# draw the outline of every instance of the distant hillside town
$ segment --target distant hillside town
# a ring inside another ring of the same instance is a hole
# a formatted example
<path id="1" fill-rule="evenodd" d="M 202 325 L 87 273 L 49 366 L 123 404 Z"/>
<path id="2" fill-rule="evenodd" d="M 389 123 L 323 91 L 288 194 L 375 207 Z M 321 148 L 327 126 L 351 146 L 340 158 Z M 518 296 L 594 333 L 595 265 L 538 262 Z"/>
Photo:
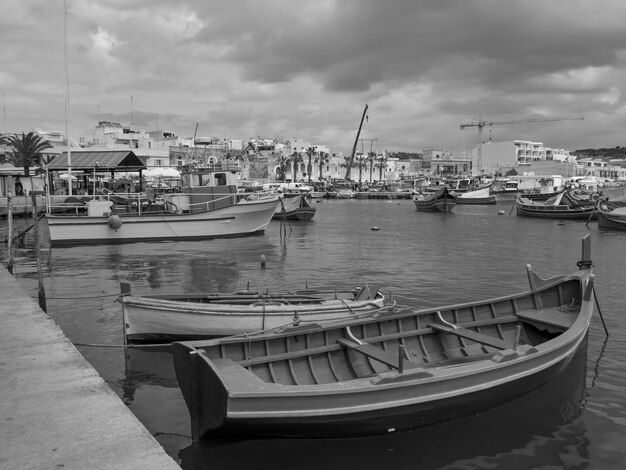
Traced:
<path id="1" fill-rule="evenodd" d="M 20 134 L 3 134 L 0 146 L 0 195 L 6 194 L 6 177 L 26 176 L 24 165 L 14 161 L 9 140 L 12 136 L 19 139 L 26 134 L 47 143 L 38 162 L 30 162 L 33 171 L 43 171 L 47 165 L 60 155 L 75 152 L 97 152 L 121 150 L 131 150 L 147 168 L 179 168 L 185 165 L 209 167 L 226 160 L 236 160 L 239 180 L 251 180 L 263 183 L 286 181 L 330 182 L 345 179 L 348 174 L 351 181 L 368 183 L 396 181 L 424 176 L 488 175 L 495 177 L 513 176 L 528 177 L 555 175 L 570 177 L 588 176 L 615 181 L 626 180 L 626 148 L 569 150 L 551 148 L 540 142 L 517 140 L 486 142 L 461 156 L 443 148 L 427 148 L 409 152 L 393 152 L 379 149 L 378 139 L 360 139 L 353 156 L 338 152 L 321 143 L 316 143 L 297 137 L 287 140 L 259 137 L 244 140 L 213 137 L 194 137 L 182 138 L 174 133 L 161 130 L 145 131 L 134 129 L 117 122 L 99 121 L 88 138 L 69 139 L 69 144 L 63 133 L 36 129 Z M 348 173 L 347 168 L 351 159 L 352 165 Z"/>

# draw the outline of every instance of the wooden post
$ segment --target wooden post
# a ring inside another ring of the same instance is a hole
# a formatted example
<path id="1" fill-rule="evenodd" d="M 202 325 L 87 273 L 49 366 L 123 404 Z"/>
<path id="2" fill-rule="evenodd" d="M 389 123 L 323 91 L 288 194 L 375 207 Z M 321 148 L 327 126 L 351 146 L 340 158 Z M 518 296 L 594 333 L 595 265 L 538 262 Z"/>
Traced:
<path id="1" fill-rule="evenodd" d="M 41 268 L 40 251 L 40 245 L 38 223 L 38 218 L 35 216 L 33 220 L 33 224 L 35 243 L 35 251 L 37 263 L 38 283 L 39 287 L 38 294 L 39 304 L 41 308 L 44 312 L 47 312 L 45 293 L 42 272 Z M 33 207 L 33 213 L 37 215 L 37 194 L 32 193 L 31 196 Z"/>
<path id="2" fill-rule="evenodd" d="M 12 201 L 12 194 L 9 190 L 7 197 L 7 210 L 8 232 L 7 239 L 8 261 L 7 268 L 10 274 L 13 274 L 13 264 L 14 266 L 12 243 L 13 238 L 13 234 Z"/>
<path id="3" fill-rule="evenodd" d="M 190 362 L 189 379 L 191 383 L 190 411 L 191 419 L 191 426 L 192 442 L 198 442 L 201 436 L 199 434 L 199 414 L 198 391 L 199 381 L 197 376 L 198 372 L 198 360 L 199 360 L 197 351 L 192 351 L 189 358 Z"/>

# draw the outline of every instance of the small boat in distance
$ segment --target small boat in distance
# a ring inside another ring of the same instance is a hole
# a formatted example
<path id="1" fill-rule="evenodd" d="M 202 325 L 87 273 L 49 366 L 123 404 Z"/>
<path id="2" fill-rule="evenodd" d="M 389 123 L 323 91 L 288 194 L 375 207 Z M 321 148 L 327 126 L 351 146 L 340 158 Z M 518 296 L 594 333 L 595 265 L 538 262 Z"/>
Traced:
<path id="1" fill-rule="evenodd" d="M 605 199 L 601 199 L 597 201 L 596 211 L 598 226 L 599 227 L 607 229 L 622 230 L 626 230 L 626 202 L 612 202 Z"/>
<path id="2" fill-rule="evenodd" d="M 422 195 L 417 195 L 412 198 L 418 211 L 439 212 L 451 212 L 456 204 L 456 198 L 451 194 L 446 186 L 444 186 L 434 192 L 427 192 Z"/>
<path id="3" fill-rule="evenodd" d="M 386 300 L 384 295 L 376 289 L 371 290 L 367 284 L 363 287 L 345 291 L 309 289 L 289 292 L 260 292 L 246 291 L 229 293 L 168 294 L 144 296 L 130 294 L 130 284 L 122 283 L 120 301 L 123 313 L 125 339 L 127 343 L 148 342 L 168 342 L 176 340 L 202 339 L 264 331 L 288 325 L 304 325 L 348 318 L 357 318 L 387 311 L 395 307 L 393 299 Z"/>
<path id="4" fill-rule="evenodd" d="M 50 234 L 51 246 L 65 245 L 122 243 L 167 240 L 183 240 L 246 236 L 264 232 L 270 221 L 279 202 L 279 195 L 238 194 L 236 173 L 238 168 L 220 165 L 212 168 L 185 168 L 182 174 L 182 187 L 181 191 L 159 194 L 134 194 L 130 195 L 110 194 L 95 195 L 84 203 L 85 212 L 78 210 L 73 214 L 56 215 L 54 206 L 48 203 L 46 216 Z"/>
<path id="5" fill-rule="evenodd" d="M 273 219 L 292 220 L 311 220 L 314 216 L 316 212 L 316 208 L 310 205 L 307 195 L 299 195 L 281 198 L 280 202 L 274 212 Z"/>
<path id="6" fill-rule="evenodd" d="M 579 349 L 586 348 L 587 333 L 593 310 L 594 277 L 590 255 L 590 238 L 588 234 L 583 240 L 583 254 L 578 271 L 543 280 L 527 267 L 529 287 L 516 294 L 460 304 L 416 310 L 407 310 L 320 325 L 292 326 L 272 333 L 236 336 L 205 341 L 174 343 L 172 349 L 177 380 L 190 413 L 194 441 L 206 436 L 234 435 L 272 437 L 351 437 L 391 433 L 467 417 L 516 399 L 545 384 L 563 371 Z"/>
<path id="7" fill-rule="evenodd" d="M 583 199 L 577 196 L 570 190 L 565 190 L 555 196 L 545 200 L 530 199 L 522 195 L 515 198 L 516 210 L 517 216 L 524 216 L 559 219 L 582 219 L 587 220 L 595 218 L 595 200 L 589 199 Z"/>
<path id="8" fill-rule="evenodd" d="M 480 204 L 478 205 L 497 204 L 497 198 L 495 194 L 490 194 L 490 187 L 485 187 L 477 190 L 458 193 L 453 193 L 456 198 L 456 203 L 459 204 Z"/>

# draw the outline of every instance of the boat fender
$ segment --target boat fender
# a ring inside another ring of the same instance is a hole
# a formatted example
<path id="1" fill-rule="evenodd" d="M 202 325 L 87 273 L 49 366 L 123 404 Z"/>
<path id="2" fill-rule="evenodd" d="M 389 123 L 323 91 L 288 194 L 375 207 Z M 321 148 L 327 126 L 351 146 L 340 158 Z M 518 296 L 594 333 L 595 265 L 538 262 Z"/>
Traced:
<path id="1" fill-rule="evenodd" d="M 122 225 L 122 220 L 120 216 L 116 214 L 115 214 L 108 216 L 107 222 L 108 226 L 112 229 L 114 230 L 118 230 Z"/>

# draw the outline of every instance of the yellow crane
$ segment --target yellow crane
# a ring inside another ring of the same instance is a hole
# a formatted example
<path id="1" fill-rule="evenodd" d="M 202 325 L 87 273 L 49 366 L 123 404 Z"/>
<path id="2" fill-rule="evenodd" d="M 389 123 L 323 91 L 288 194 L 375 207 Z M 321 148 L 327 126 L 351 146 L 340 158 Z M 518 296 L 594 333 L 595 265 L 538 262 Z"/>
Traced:
<path id="1" fill-rule="evenodd" d="M 570 117 L 566 118 L 536 118 L 522 119 L 503 121 L 488 121 L 480 119 L 474 122 L 463 123 L 459 126 L 462 131 L 467 127 L 478 127 L 477 157 L 477 167 L 476 169 L 479 174 L 482 170 L 482 131 L 485 126 L 489 126 L 505 124 L 525 123 L 536 122 L 560 121 L 569 120 L 583 120 L 583 117 Z"/>

